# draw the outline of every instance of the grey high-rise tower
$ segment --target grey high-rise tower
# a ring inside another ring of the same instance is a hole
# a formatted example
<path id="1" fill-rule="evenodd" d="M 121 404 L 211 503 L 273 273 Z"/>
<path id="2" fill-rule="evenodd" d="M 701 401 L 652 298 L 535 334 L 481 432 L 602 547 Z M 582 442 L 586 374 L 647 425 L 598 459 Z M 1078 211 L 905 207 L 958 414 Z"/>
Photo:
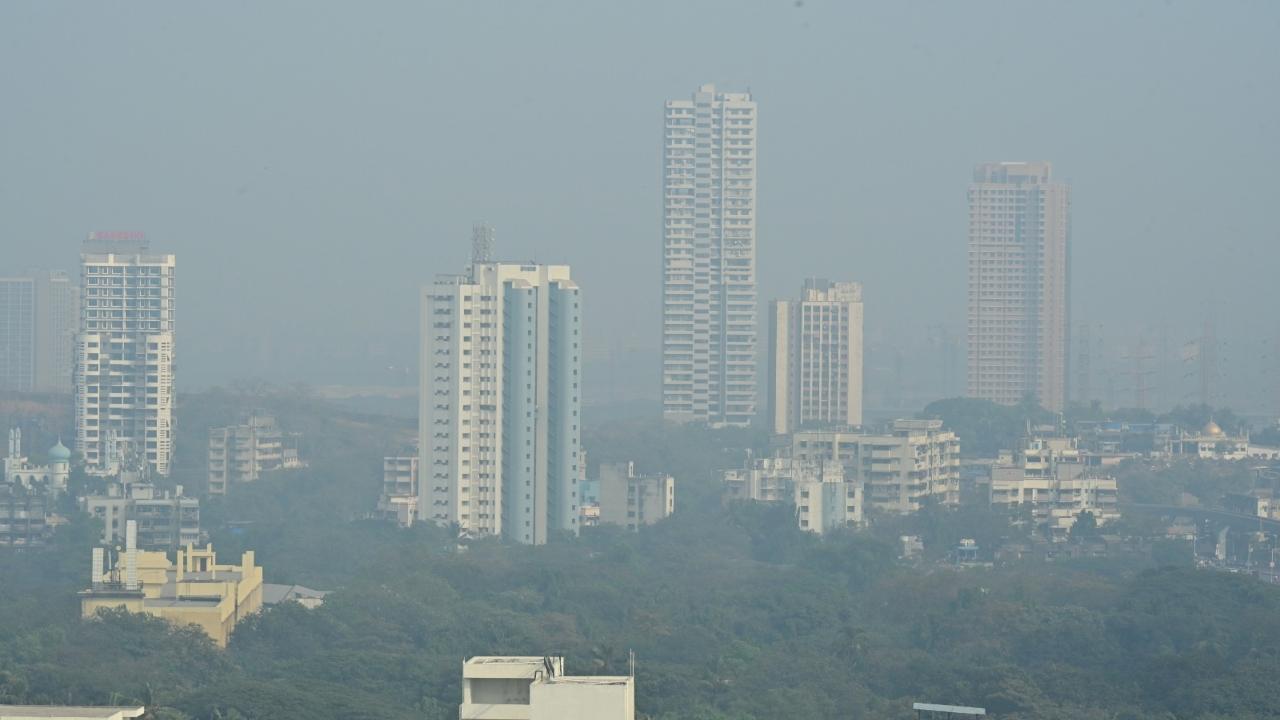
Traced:
<path id="1" fill-rule="evenodd" d="M 1003 162 L 978 165 L 969 192 L 968 285 L 968 395 L 1012 406 L 1029 397 L 1048 409 L 1059 412 L 1065 408 L 1069 329 L 1069 187 L 1053 179 L 1048 162 Z"/>
<path id="2" fill-rule="evenodd" d="M 13 277 L 0 277 L 0 390 L 70 393 L 72 389 L 74 348 L 78 313 L 78 287 L 65 273 L 54 271 L 40 271 Z"/>
<path id="3" fill-rule="evenodd" d="M 756 228 L 756 104 L 748 93 L 719 93 L 713 85 L 702 85 L 690 100 L 673 100 L 666 102 L 663 168 L 664 185 L 663 270 L 663 417 L 676 422 L 704 422 L 717 426 L 750 424 L 756 412 L 757 351 Z"/>

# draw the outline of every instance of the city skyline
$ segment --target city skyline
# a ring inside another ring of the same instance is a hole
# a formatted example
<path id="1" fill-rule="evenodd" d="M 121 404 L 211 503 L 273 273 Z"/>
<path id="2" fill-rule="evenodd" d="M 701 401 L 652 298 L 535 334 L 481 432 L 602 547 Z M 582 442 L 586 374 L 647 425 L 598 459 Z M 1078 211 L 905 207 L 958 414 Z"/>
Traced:
<path id="1" fill-rule="evenodd" d="M 80 24 L 39 5 L 0 9 L 23 33 L 0 52 L 13 68 L 31 59 L 69 82 L 48 86 L 19 73 L 5 80 L 16 105 L 38 109 L 0 120 L 17 143 L 1 148 L 0 237 L 10 238 L 9 268 L 49 267 L 72 271 L 78 239 L 92 227 L 142 228 L 184 257 L 184 390 L 251 378 L 316 385 L 413 386 L 417 344 L 401 330 L 416 321 L 416 288 L 435 272 L 466 267 L 466 250 L 452 242 L 477 217 L 514 231 L 506 256 L 573 264 L 580 281 L 597 288 L 585 322 L 595 330 L 587 355 L 596 398 L 632 401 L 653 388 L 661 351 L 655 286 L 663 271 L 654 240 L 661 227 L 661 141 L 656 128 L 659 103 L 706 83 L 749 92 L 764 104 L 757 290 L 761 301 L 787 296 L 808 275 L 859 277 L 882 308 L 866 325 L 868 410 L 919 406 L 952 385 L 930 349 L 966 332 L 964 303 L 964 187 L 974 163 L 987 159 L 1052 158 L 1057 176 L 1075 186 L 1073 272 L 1091 283 L 1074 297 L 1073 326 L 1091 327 L 1093 395 L 1105 404 L 1133 404 L 1138 339 L 1166 358 L 1161 387 L 1146 394 L 1161 407 L 1200 401 L 1196 371 L 1179 353 L 1211 319 L 1223 348 L 1216 361 L 1214 401 L 1257 413 L 1280 410 L 1280 326 L 1257 328 L 1249 313 L 1277 301 L 1265 269 L 1280 262 L 1280 244 L 1264 211 L 1278 96 L 1260 70 L 1280 62 L 1280 51 L 1251 15 L 1188 5 L 1158 9 L 1119 8 L 1103 25 L 1087 9 L 1020 6 L 998 16 L 943 6 L 924 14 L 893 5 L 787 5 L 734 14 L 713 3 L 678 9 L 687 22 L 668 24 L 674 4 L 594 10 L 614 30 L 572 35 L 550 49 L 532 41 L 529 27 L 551 32 L 577 13 L 557 4 L 496 14 L 480 8 L 401 8 L 407 22 L 388 28 L 352 8 L 317 18 L 291 55 L 315 62 L 308 72 L 272 48 L 292 20 L 281 8 L 256 7 L 242 24 L 206 9 L 152 5 L 124 14 L 86 7 Z M 506 62 L 507 52 L 474 58 L 466 81 L 443 60 L 500 37 L 511 53 L 542 57 L 547 72 Z M 142 114 L 127 100 L 156 81 L 172 89 L 174 102 Z M 332 315 L 312 293 L 322 287 L 353 289 L 350 314 Z M 137 49 L 126 55 L 97 53 L 98 35 L 96 27 Z M 380 37 L 377 54 L 352 53 L 342 38 L 354 33 Z M 255 48 L 252 56 L 222 58 L 215 36 Z M 688 48 L 679 58 L 640 40 L 648 32 Z M 1187 53 L 1179 47 L 1230 36 L 1213 54 Z M 1195 169 L 1228 167 L 1233 183 L 1206 182 Z M 606 52 L 617 61 L 611 68 L 581 63 L 580 57 Z M 764 28 L 775 34 L 767 48 L 745 42 Z M 1007 58 L 1035 55 L 1044 67 L 1012 66 Z M 243 278 L 237 293 L 220 298 L 226 277 Z M 1204 90 L 1215 103 L 1187 104 L 1188 92 Z M 264 306 L 275 310 L 253 324 L 237 322 Z M 725 29 L 710 39 L 693 29 L 709 22 Z M 1023 32 L 1051 21 L 1062 36 Z M 912 28 L 912 43 L 894 42 L 901 28 Z M 352 132 L 377 116 L 378 132 Z M 1089 54 L 1065 37 L 1089 38 Z M 895 75 L 864 70 L 889 63 Z M 635 79 L 615 82 L 619 67 Z"/>

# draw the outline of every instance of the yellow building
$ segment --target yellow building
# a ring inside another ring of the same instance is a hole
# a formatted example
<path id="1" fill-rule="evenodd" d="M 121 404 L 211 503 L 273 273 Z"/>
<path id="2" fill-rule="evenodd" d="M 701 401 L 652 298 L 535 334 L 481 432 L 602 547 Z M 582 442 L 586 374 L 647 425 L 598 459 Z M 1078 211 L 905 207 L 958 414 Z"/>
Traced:
<path id="1" fill-rule="evenodd" d="M 126 548 L 117 558 L 113 568 L 106 567 L 104 549 L 94 549 L 92 587 L 80 593 L 82 617 L 93 617 L 100 608 L 123 608 L 131 612 L 146 613 L 179 625 L 196 624 L 221 647 L 225 647 L 232 631 L 238 622 L 262 608 L 262 568 L 255 565 L 254 551 L 243 552 L 240 565 L 218 565 L 211 545 L 201 549 L 190 545 L 177 551 L 176 562 L 170 562 L 165 552 L 136 551 L 136 525 L 130 520 L 126 532 Z"/>

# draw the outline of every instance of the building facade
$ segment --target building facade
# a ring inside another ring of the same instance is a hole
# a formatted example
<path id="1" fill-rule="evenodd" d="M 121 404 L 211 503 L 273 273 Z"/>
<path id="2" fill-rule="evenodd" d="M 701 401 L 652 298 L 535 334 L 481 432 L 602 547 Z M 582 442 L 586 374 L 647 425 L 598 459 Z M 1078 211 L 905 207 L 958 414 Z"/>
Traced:
<path id="1" fill-rule="evenodd" d="M 477 261 L 466 276 L 440 276 L 422 291 L 419 474 L 424 516 L 440 524 L 453 524 L 468 536 L 502 535 L 520 543 L 541 544 L 554 532 L 578 533 L 581 436 L 581 295 L 568 266 Z"/>
<path id="2" fill-rule="evenodd" d="M 1046 528 L 1052 539 L 1065 539 L 1081 513 L 1090 512 L 1099 526 L 1119 520 L 1117 479 L 1097 470 L 1088 453 L 1081 451 L 1075 438 L 1057 437 L 1029 437 L 1017 451 L 1003 453 L 991 470 L 990 503 L 992 507 L 1012 510 L 1028 508 L 1036 525 Z"/>
<path id="3" fill-rule="evenodd" d="M 236 484 L 254 482 L 260 479 L 263 472 L 301 467 L 296 448 L 286 447 L 284 436 L 273 417 L 254 412 L 237 425 L 210 429 L 208 452 L 208 490 L 211 495 L 224 495 Z"/>
<path id="4" fill-rule="evenodd" d="M 599 513 L 597 522 L 601 524 L 614 524 L 635 531 L 641 526 L 653 524 L 668 517 L 674 512 L 675 500 L 675 481 L 672 476 L 663 474 L 651 475 L 636 474 L 634 462 L 613 464 L 602 464 L 599 469 L 598 491 Z"/>
<path id="5" fill-rule="evenodd" d="M 834 431 L 801 431 L 792 435 L 791 455 L 795 460 L 815 462 L 838 461 L 843 467 L 846 478 L 863 484 L 866 505 L 885 512 L 902 514 L 916 512 L 928 501 L 953 506 L 959 503 L 960 444 L 956 434 L 943 428 L 941 420 L 896 420 L 887 433 L 858 433 Z"/>
<path id="6" fill-rule="evenodd" d="M 1053 179 L 1048 162 L 1003 162 L 978 165 L 969 192 L 968 279 L 968 395 L 1007 405 L 1015 405 L 1030 397 L 1052 411 L 1060 412 L 1065 408 L 1069 332 L 1070 272 L 1069 187 Z"/>
<path id="7" fill-rule="evenodd" d="M 197 548 L 188 546 L 177 551 L 176 562 L 170 562 L 165 552 L 142 551 L 137 548 L 135 523 L 131 520 L 126 527 L 125 549 L 109 558 L 105 548 L 94 548 L 92 558 L 90 588 L 80 592 L 82 618 L 92 618 L 100 608 L 122 608 L 135 613 L 146 613 L 166 620 L 178 626 L 197 625 L 220 647 L 225 647 L 236 624 L 262 609 L 263 568 L 255 565 L 254 551 L 242 552 L 240 565 L 218 565 L 212 546 Z"/>
<path id="8" fill-rule="evenodd" d="M 414 456 L 384 456 L 383 475 L 383 484 L 377 507 L 378 516 L 385 520 L 393 520 L 402 528 L 410 528 L 422 515 L 422 499 L 419 482 L 419 459 Z"/>
<path id="9" fill-rule="evenodd" d="M 563 657 L 521 657 L 474 657 L 464 661 L 462 695 L 459 716 L 460 720 L 635 720 L 635 682 L 633 676 L 565 676 Z"/>
<path id="10" fill-rule="evenodd" d="M 117 473 L 125 457 L 134 453 L 145 460 L 157 474 L 168 475 L 173 448 L 175 293 L 175 255 L 151 253 L 147 242 L 135 233 L 90 234 L 81 255 L 81 306 L 75 358 L 75 399 L 76 449 L 83 455 L 87 473 L 105 475 Z"/>
<path id="11" fill-rule="evenodd" d="M 748 459 L 745 468 L 725 471 L 723 475 L 725 499 L 733 501 L 745 500 L 770 503 L 789 503 L 794 507 L 796 523 L 800 529 L 821 535 L 838 528 L 855 527 L 863 522 L 863 483 L 847 477 L 840 462 L 829 460 L 799 459 L 791 457 L 785 451 L 777 457 Z"/>
<path id="12" fill-rule="evenodd" d="M 80 498 L 81 509 L 103 522 L 102 544 L 118 545 L 125 540 L 125 530 L 130 520 L 137 523 L 137 548 L 145 550 L 169 550 L 200 543 L 202 539 L 200 524 L 200 503 L 198 498 L 185 496 L 181 485 L 172 490 L 161 490 L 147 482 L 109 481 L 105 494 L 86 495 Z"/>
<path id="13" fill-rule="evenodd" d="M 769 417 L 774 434 L 787 434 L 799 428 L 848 428 L 862 425 L 863 333 L 862 289 L 860 283 L 832 283 L 823 279 L 806 280 L 799 301 L 779 300 L 772 303 L 770 315 L 769 352 Z"/>
<path id="14" fill-rule="evenodd" d="M 42 271 L 19 276 L 0 278 L 0 390 L 23 392 L 70 393 L 73 385 L 75 335 L 77 328 L 79 290 L 76 284 L 64 273 L 56 271 Z"/>
<path id="15" fill-rule="evenodd" d="M 674 422 L 703 422 L 716 426 L 750 424 L 756 412 L 757 349 L 756 198 L 757 106 L 749 93 L 718 93 L 713 85 L 702 85 L 690 100 L 671 100 L 666 102 L 663 168 L 664 187 L 663 266 L 663 417 Z"/>
<path id="16" fill-rule="evenodd" d="M 53 531 L 52 512 L 48 497 L 45 493 L 20 485 L 6 484 L 0 486 L 0 547 L 39 547 L 46 544 Z"/>
<path id="17" fill-rule="evenodd" d="M 7 454 L 4 460 L 4 480 L 6 484 L 39 491 L 54 499 L 66 491 L 70 473 L 70 462 L 71 452 L 59 441 L 46 452 L 48 463 L 44 465 L 37 465 L 29 460 L 23 452 L 21 428 L 10 428 Z"/>
<path id="18" fill-rule="evenodd" d="M 838 529 L 857 527 L 863 522 L 863 484 L 855 480 L 846 480 L 841 464 L 834 462 L 822 463 L 820 473 L 816 475 L 810 473 L 800 478 L 794 485 L 793 493 L 798 526 L 803 530 L 821 535 Z"/>

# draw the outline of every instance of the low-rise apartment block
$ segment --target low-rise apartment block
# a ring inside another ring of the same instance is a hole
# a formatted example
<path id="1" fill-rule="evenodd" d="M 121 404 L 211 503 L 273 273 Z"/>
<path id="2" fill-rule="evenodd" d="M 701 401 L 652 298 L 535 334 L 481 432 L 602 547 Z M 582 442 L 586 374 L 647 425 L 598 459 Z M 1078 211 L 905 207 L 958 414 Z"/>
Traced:
<path id="1" fill-rule="evenodd" d="M 53 522 L 46 494 L 18 485 L 0 485 L 0 547 L 39 547 L 45 545 L 53 531 Z"/>
<path id="2" fill-rule="evenodd" d="M 723 475 L 726 500 L 747 500 L 773 503 L 791 501 L 795 477 L 804 472 L 811 472 L 803 462 L 797 461 L 790 457 L 748 458 L 745 468 L 726 470 Z"/>
<path id="3" fill-rule="evenodd" d="M 1054 539 L 1065 539 L 1081 513 L 1090 512 L 1099 526 L 1119 519 L 1117 480 L 1091 467 L 1090 454 L 1081 451 L 1075 438 L 1051 437 L 1031 437 L 1015 452 L 1004 452 L 991 470 L 990 503 L 992 507 L 1008 509 L 1029 508 L 1036 524 L 1046 528 Z"/>
<path id="4" fill-rule="evenodd" d="M 725 499 L 792 504 L 795 509 L 797 525 L 802 529 L 820 534 L 837 528 L 858 526 L 863 520 L 863 488 L 860 482 L 846 479 L 844 468 L 838 462 L 805 460 L 783 457 L 750 459 L 743 469 L 725 471 Z"/>
<path id="5" fill-rule="evenodd" d="M 171 550 L 201 542 L 199 498 L 184 496 L 182 485 L 171 491 L 161 490 L 147 482 L 130 481 L 130 473 L 122 473 L 122 479 L 109 482 L 105 494 L 88 495 L 80 498 L 82 510 L 103 522 L 102 544 L 119 545 L 125 538 L 125 531 L 129 521 L 137 521 L 137 547 L 146 550 Z"/>
<path id="6" fill-rule="evenodd" d="M 459 711 L 459 720 L 635 720 L 635 684 L 633 676 L 569 676 L 564 673 L 563 657 L 527 657 L 474 657 L 465 661 L 463 667 L 463 699 Z"/>
<path id="7" fill-rule="evenodd" d="M 208 490 L 211 495 L 225 495 L 234 484 L 255 482 L 261 478 L 262 473 L 278 469 L 295 469 L 303 466 L 295 447 L 290 447 L 273 417 L 255 412 L 238 425 L 210 429 L 209 437 Z"/>
<path id="8" fill-rule="evenodd" d="M 421 497 L 419 483 L 419 459 L 415 456 L 393 456 L 384 458 L 382 490 L 377 507 L 377 513 L 380 518 L 387 520 L 393 520 L 402 528 L 411 527 L 421 516 Z"/>
<path id="9" fill-rule="evenodd" d="M 916 512 L 928 501 L 955 506 L 959 501 L 960 444 L 956 434 L 943 428 L 941 420 L 896 420 L 887 433 L 876 434 L 818 430 L 797 432 L 792 435 L 791 458 L 816 463 L 835 461 L 842 465 L 846 479 L 863 484 L 866 504 L 881 511 L 902 514 Z"/>
<path id="10" fill-rule="evenodd" d="M 669 516 L 674 512 L 675 500 L 675 480 L 669 475 L 637 475 L 633 462 L 613 464 L 601 464 L 599 471 L 599 510 L 598 523 L 603 524 L 614 524 L 636 531 L 640 526 L 653 524 Z"/>

